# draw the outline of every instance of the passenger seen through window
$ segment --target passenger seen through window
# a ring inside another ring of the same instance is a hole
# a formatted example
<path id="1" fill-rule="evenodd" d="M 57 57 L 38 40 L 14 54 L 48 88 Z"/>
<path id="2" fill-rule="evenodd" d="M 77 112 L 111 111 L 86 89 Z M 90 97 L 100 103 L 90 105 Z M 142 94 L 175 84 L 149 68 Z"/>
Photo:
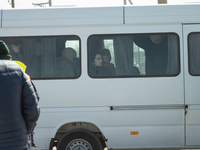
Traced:
<path id="1" fill-rule="evenodd" d="M 173 33 L 166 34 L 160 33 L 162 34 L 135 34 L 129 35 L 131 34 L 113 35 L 96 35 L 90 36 L 88 40 L 89 46 L 89 58 L 94 48 L 95 48 L 102 52 L 103 66 L 106 64 L 106 61 L 110 62 L 110 56 L 104 56 L 103 51 L 111 52 L 113 57 L 112 59 L 113 65 L 108 63 L 110 67 L 114 66 L 115 70 L 115 74 L 100 76 L 103 77 L 124 77 L 145 76 L 152 77 L 173 76 L 177 75 L 180 71 L 179 66 L 180 62 L 179 57 L 179 39 L 177 35 Z M 92 68 L 90 62 L 89 67 L 89 73 L 91 73 L 90 69 Z M 92 77 L 97 77 L 93 74 L 88 74 Z M 105 47 L 109 47 L 109 50 L 104 50 Z"/>
<path id="2" fill-rule="evenodd" d="M 93 51 L 90 56 L 90 69 L 89 71 L 91 76 L 96 77 L 100 77 L 111 76 L 111 72 L 109 72 L 109 70 L 107 68 L 103 67 L 103 62 L 101 52 L 95 51 Z"/>

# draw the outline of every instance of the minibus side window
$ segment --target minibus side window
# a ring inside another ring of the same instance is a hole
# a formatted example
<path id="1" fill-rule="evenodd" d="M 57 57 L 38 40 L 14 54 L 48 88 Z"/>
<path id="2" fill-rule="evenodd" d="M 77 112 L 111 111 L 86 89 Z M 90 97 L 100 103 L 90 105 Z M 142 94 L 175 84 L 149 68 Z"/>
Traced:
<path id="1" fill-rule="evenodd" d="M 50 36 L 48 37 L 25 37 L 11 38 L 13 37 L 7 38 L 0 38 L 3 41 L 7 44 L 9 49 L 12 56 L 12 60 L 17 60 L 23 62 L 27 67 L 25 72 L 30 75 L 31 79 L 61 79 L 65 78 L 67 79 L 74 78 L 78 78 L 80 75 L 80 39 L 76 36 L 62 36 L 60 37 L 56 36 L 54 37 Z"/>
<path id="2" fill-rule="evenodd" d="M 189 53 L 188 51 L 189 57 L 189 71 L 191 75 L 199 76 L 200 74 L 200 33 L 191 33 L 190 35 L 189 33 L 188 40 L 188 47 Z"/>
<path id="3" fill-rule="evenodd" d="M 167 34 L 160 33 L 162 34 L 152 34 L 114 35 L 93 35 L 89 37 L 88 42 L 88 56 L 89 60 L 88 64 L 89 68 L 88 72 L 90 77 L 94 78 L 98 78 L 127 77 L 151 77 L 158 76 L 156 77 L 169 76 L 174 76 L 178 75 L 180 70 L 179 63 L 179 39 L 177 35 L 173 33 Z"/>

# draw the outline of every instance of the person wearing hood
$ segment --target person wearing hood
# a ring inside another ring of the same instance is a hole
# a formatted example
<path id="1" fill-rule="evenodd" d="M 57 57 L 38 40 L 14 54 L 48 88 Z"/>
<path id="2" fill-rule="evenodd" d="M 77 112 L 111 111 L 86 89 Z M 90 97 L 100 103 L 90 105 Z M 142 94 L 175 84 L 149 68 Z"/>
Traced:
<path id="1" fill-rule="evenodd" d="M 0 40 L 0 98 L 0 150 L 29 150 L 30 148 L 29 134 L 31 134 L 34 128 L 39 117 L 40 111 L 36 94 L 33 87 L 31 83 L 28 79 L 27 76 L 20 66 L 15 62 L 11 60 L 11 56 L 9 50 L 7 46 L 4 42 Z"/>

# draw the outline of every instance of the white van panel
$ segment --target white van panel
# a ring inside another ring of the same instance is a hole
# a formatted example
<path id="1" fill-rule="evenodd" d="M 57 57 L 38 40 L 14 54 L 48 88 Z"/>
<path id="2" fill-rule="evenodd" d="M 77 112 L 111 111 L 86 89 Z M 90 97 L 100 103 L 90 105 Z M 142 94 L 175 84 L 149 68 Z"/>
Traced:
<path id="1" fill-rule="evenodd" d="M 118 24 L 123 24 L 123 8 L 121 7 L 113 7 L 111 12 L 110 8 L 106 7 L 104 8 L 98 7 L 96 8 L 59 8 L 61 9 L 56 8 L 36 9 L 31 9 L 27 10 L 25 9 L 3 10 L 3 23 L 2 27 L 4 28 L 17 27 L 43 27 L 62 26 L 76 26 L 89 25 Z"/>
<path id="2" fill-rule="evenodd" d="M 108 138 L 108 142 L 107 143 L 108 147 L 112 147 L 114 149 L 129 149 L 134 148 L 153 149 L 160 148 L 158 149 L 172 148 L 183 147 L 184 145 L 184 126 L 182 125 L 176 126 L 172 125 L 174 126 L 136 126 L 130 127 L 132 126 L 120 127 L 109 127 L 105 128 L 104 132 L 109 133 L 111 134 L 107 136 Z M 132 135 L 131 136 L 130 131 L 134 131 L 136 130 L 140 131 L 138 135 Z M 109 137 L 113 137 L 114 135 L 115 139 L 109 138 Z M 123 139 L 123 144 L 120 143 Z M 124 139 L 125 138 L 122 139 L 122 137 L 127 137 Z M 173 137 L 172 135 L 173 132 Z"/>
<path id="3" fill-rule="evenodd" d="M 200 131 L 200 126 L 198 125 L 187 125 L 186 130 L 186 136 L 187 134 L 186 139 L 186 145 L 189 146 L 194 146 L 199 144 L 200 142 L 200 137 L 199 139 L 200 135 L 200 132 L 196 132 L 199 131 Z"/>
<path id="4" fill-rule="evenodd" d="M 150 79 L 143 79 L 139 78 L 133 79 L 95 79 L 95 89 L 94 87 L 92 79 L 88 78 L 83 79 L 83 80 L 78 79 L 73 81 L 68 81 L 64 80 L 59 82 L 51 81 L 46 82 L 44 81 L 34 81 L 39 91 L 42 90 L 44 91 L 40 94 L 41 99 L 48 99 L 49 103 L 44 102 L 46 101 L 41 101 L 40 104 L 41 107 L 75 107 L 80 105 L 85 107 L 88 106 L 97 106 L 130 105 L 150 105 L 184 104 L 183 93 L 183 89 L 181 85 L 182 78 L 178 77 L 173 79 L 162 78 L 156 79 L 148 78 Z M 60 93 L 55 93 L 52 95 L 48 94 L 53 92 L 58 86 Z M 87 88 L 81 88 L 78 84 L 87 85 Z M 138 88 L 142 81 L 145 86 L 141 88 Z M 112 84 L 112 89 L 106 85 L 108 81 L 111 86 Z M 102 101 L 102 96 L 100 96 L 100 93 L 104 95 L 104 101 Z M 70 82 L 73 82 L 73 86 L 69 87 Z M 155 85 L 152 89 L 152 82 Z M 66 91 L 71 94 L 66 95 Z M 80 89 L 82 92 L 77 93 Z M 108 91 L 101 93 L 103 91 Z M 63 99 L 66 98 L 66 101 Z"/>
<path id="5" fill-rule="evenodd" d="M 64 108 L 58 109 L 46 108 L 42 109 L 42 113 L 39 120 L 36 132 L 37 132 L 36 137 L 37 141 L 39 139 L 48 143 L 49 142 L 44 140 L 47 134 L 43 134 L 47 129 L 51 129 L 48 134 L 52 134 L 59 127 L 66 122 L 76 122 L 78 121 L 91 123 L 97 126 L 108 140 L 106 145 L 110 148 L 121 148 L 119 147 L 128 148 L 133 148 L 146 147 L 151 148 L 160 147 L 169 147 L 169 145 L 172 147 L 184 147 L 184 119 L 183 115 L 184 111 L 183 109 L 165 109 L 151 110 L 147 109 L 139 110 L 130 110 L 112 111 L 107 107 L 84 107 L 82 108 Z M 130 134 L 131 131 L 137 131 L 140 133 L 136 135 Z M 52 119 L 46 120 L 50 115 Z M 123 145 L 121 141 L 122 139 L 123 136 Z"/>
<path id="6" fill-rule="evenodd" d="M 191 6 L 185 5 L 164 5 L 160 6 L 156 5 L 158 6 L 150 6 L 152 7 L 146 6 L 137 6 L 133 7 L 127 6 L 125 8 L 125 19 L 126 24 L 160 24 L 179 23 L 195 23 L 200 19 L 200 15 L 199 6 L 197 5 L 189 5 Z"/>

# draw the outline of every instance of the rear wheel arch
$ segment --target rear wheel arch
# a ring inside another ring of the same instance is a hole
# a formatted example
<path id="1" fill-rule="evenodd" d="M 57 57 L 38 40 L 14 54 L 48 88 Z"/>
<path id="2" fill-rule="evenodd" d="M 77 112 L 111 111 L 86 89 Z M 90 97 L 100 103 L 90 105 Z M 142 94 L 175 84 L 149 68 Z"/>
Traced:
<path id="1" fill-rule="evenodd" d="M 54 144 L 52 144 L 50 145 L 57 146 L 60 141 L 67 133 L 72 132 L 77 132 L 77 130 L 83 131 L 87 132 L 87 131 L 93 134 L 97 137 L 101 144 L 103 148 L 106 147 L 106 143 L 105 142 L 107 141 L 103 134 L 97 126 L 92 123 L 86 122 L 70 122 L 72 123 L 68 123 L 61 126 L 58 130 L 55 136 L 54 140 Z"/>
<path id="2" fill-rule="evenodd" d="M 62 137 L 59 141 L 57 146 L 57 150 L 76 150 L 80 149 L 85 150 L 103 150 L 103 149 L 102 145 L 98 137 L 90 131 L 85 129 L 73 129 L 75 130 L 71 130 L 64 135 Z"/>

